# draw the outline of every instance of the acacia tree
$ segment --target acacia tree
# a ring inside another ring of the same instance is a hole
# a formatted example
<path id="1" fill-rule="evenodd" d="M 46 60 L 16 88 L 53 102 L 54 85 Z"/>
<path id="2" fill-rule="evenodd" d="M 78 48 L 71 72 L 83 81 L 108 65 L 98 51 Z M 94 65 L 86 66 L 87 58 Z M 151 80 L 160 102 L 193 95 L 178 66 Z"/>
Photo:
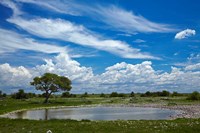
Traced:
<path id="1" fill-rule="evenodd" d="M 40 77 L 35 77 L 32 82 L 29 83 L 34 86 L 36 86 L 34 87 L 38 90 L 44 91 L 45 93 L 45 99 L 44 103 L 48 103 L 48 100 L 51 94 L 59 91 L 70 91 L 72 87 L 71 86 L 71 82 L 68 78 L 63 76 L 59 76 L 55 74 L 50 73 L 46 73 Z"/>

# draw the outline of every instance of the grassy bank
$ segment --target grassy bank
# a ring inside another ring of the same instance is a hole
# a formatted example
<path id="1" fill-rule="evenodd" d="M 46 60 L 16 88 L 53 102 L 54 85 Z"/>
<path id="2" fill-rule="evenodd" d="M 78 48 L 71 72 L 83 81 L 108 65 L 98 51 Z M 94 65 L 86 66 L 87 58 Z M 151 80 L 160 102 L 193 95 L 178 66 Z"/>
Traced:
<path id="1" fill-rule="evenodd" d="M 17 99 L 7 98 L 0 100 L 0 114 L 1 114 L 17 110 L 44 107 L 64 106 L 74 106 L 83 105 L 102 104 L 136 104 L 140 105 L 145 104 L 159 104 L 171 106 L 178 105 L 188 105 L 197 104 L 200 102 L 198 101 L 192 101 L 186 100 L 186 97 L 165 97 L 167 98 L 159 97 L 141 97 L 137 96 L 132 98 L 128 97 L 122 98 L 118 97 L 112 98 L 106 97 L 108 98 L 104 98 L 97 96 L 92 95 L 86 98 L 76 97 L 78 98 L 51 98 L 49 104 L 43 104 L 43 102 L 44 98 L 32 98 L 23 100 Z"/>
<path id="2" fill-rule="evenodd" d="M 170 133 L 188 133 L 190 132 L 195 133 L 199 133 L 200 129 L 200 119 L 184 119 L 170 120 L 154 121 L 150 120 L 130 121 L 84 121 L 62 120 L 53 120 L 45 121 L 23 120 L 16 120 L 4 119 L 0 119 L 0 133 L 45 133 L 49 130 L 50 130 L 54 133 L 108 133 L 144 133 L 150 132 L 154 133 L 158 132 L 163 133 L 165 132 Z"/>

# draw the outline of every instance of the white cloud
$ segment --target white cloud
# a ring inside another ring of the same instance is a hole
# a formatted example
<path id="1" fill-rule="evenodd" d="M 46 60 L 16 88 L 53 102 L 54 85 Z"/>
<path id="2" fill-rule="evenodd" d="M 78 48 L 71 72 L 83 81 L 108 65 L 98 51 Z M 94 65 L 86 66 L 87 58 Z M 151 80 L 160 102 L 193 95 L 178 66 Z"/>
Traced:
<path id="1" fill-rule="evenodd" d="M 125 32 L 131 33 L 140 32 L 145 33 L 154 32 L 163 33 L 168 32 L 172 32 L 176 31 L 176 29 L 169 25 L 165 24 L 161 24 L 153 22 L 147 19 L 140 15 L 137 15 L 131 11 L 128 11 L 118 7 L 114 6 L 107 6 L 109 7 L 103 6 L 98 6 L 98 8 L 94 8 L 92 13 L 95 13 L 92 15 L 97 16 L 98 19 L 99 17 L 99 21 L 102 21 L 108 25 L 118 30 Z"/>
<path id="2" fill-rule="evenodd" d="M 81 86 L 76 86 L 77 82 L 79 84 L 84 83 L 84 84 L 89 82 L 87 81 L 92 79 L 90 78 L 93 78 L 93 72 L 91 67 L 86 67 L 82 66 L 76 61 L 71 59 L 67 54 L 62 53 L 54 57 L 53 59 L 45 59 L 45 63 L 41 65 L 38 65 L 32 68 L 26 68 L 22 66 L 16 67 L 10 66 L 10 65 L 6 63 L 0 65 L 0 88 L 3 89 L 8 92 L 12 92 L 12 89 L 17 88 L 21 88 L 25 89 L 31 87 L 29 83 L 35 76 L 40 76 L 47 72 L 55 73 L 59 75 L 67 76 L 68 77 L 72 80 L 73 86 L 75 90 Z"/>
<path id="3" fill-rule="evenodd" d="M 69 77 L 72 80 L 73 86 L 72 92 L 81 93 L 85 92 L 85 91 L 98 93 L 103 92 L 111 92 L 115 91 L 124 92 L 132 92 L 130 91 L 143 92 L 148 90 L 151 91 L 158 91 L 164 89 L 171 91 L 190 92 L 195 90 L 199 90 L 200 86 L 200 71 L 192 69 L 188 69 L 187 67 L 180 69 L 173 66 L 171 72 L 166 72 L 156 71 L 152 66 L 152 62 L 148 61 L 145 61 L 139 64 L 129 64 L 124 62 L 115 64 L 115 65 L 106 68 L 104 73 L 98 74 L 94 74 L 91 67 L 87 67 L 83 66 L 78 62 L 72 59 L 66 54 L 60 54 L 52 59 L 46 59 L 44 64 L 28 69 L 22 66 L 18 67 L 12 67 L 8 64 L 4 64 L 0 65 L 0 78 L 1 88 L 22 87 L 28 88 L 30 87 L 29 83 L 33 77 L 41 75 L 46 72 L 50 72 Z"/>
<path id="4" fill-rule="evenodd" d="M 50 11 L 55 11 L 60 13 L 67 14 L 75 16 L 77 16 L 81 15 L 79 11 L 76 10 L 83 7 L 82 6 L 78 4 L 77 4 L 71 0 L 64 1 L 60 0 L 48 0 L 48 2 L 39 0 L 16 0 L 19 2 L 33 4 L 37 5 L 41 7 Z"/>
<path id="5" fill-rule="evenodd" d="M 180 32 L 179 32 L 175 35 L 175 39 L 179 39 L 180 40 L 188 37 L 193 36 L 196 34 L 196 31 L 191 29 L 187 29 L 185 30 L 184 30 Z"/>
<path id="6" fill-rule="evenodd" d="M 13 52 L 17 51 L 15 50 L 21 50 L 19 49 L 26 50 L 30 50 L 45 53 L 66 53 L 68 48 L 64 47 L 42 43 L 38 42 L 33 39 L 27 37 L 23 35 L 21 35 L 12 31 L 3 29 L 0 28 L 0 44 L 1 42 L 0 49 L 0 53 Z"/>
<path id="7" fill-rule="evenodd" d="M 195 64 L 189 65 L 185 67 L 185 70 L 191 71 L 196 70 L 200 70 L 200 63 Z"/>
<path id="8" fill-rule="evenodd" d="M 132 58 L 145 59 L 143 58 L 150 59 L 160 59 L 149 54 L 140 52 L 140 49 L 132 48 L 126 43 L 121 41 L 117 40 L 104 39 L 103 37 L 98 37 L 101 35 L 95 35 L 97 34 L 93 33 L 83 26 L 81 25 L 76 25 L 68 21 L 59 19 L 45 19 L 43 18 L 39 19 L 27 20 L 17 17 L 13 18 L 8 19 L 8 21 L 15 24 L 19 26 L 25 30 L 33 34 L 41 37 L 48 38 L 58 39 L 70 42 L 84 46 L 90 47 L 109 52 L 125 58 Z"/>
<path id="9" fill-rule="evenodd" d="M 89 16 L 94 19 L 102 22 L 112 27 L 116 30 L 133 34 L 135 34 L 135 32 L 141 32 L 145 33 L 154 32 L 162 33 L 169 32 L 173 32 L 177 30 L 177 29 L 170 25 L 153 22 L 147 19 L 140 15 L 136 15 L 134 12 L 123 9 L 114 5 L 103 5 L 105 6 L 94 4 L 90 5 L 90 6 L 86 4 L 80 2 L 68 0 L 69 1 L 59 1 L 61 0 L 55 1 L 51 1 L 47 3 L 43 1 L 33 0 L 27 0 L 29 1 L 23 0 L 17 0 L 19 1 L 27 3 L 34 4 L 44 7 L 47 9 L 53 10 L 60 13 L 64 13 L 72 15 L 80 15 L 85 16 L 83 15 Z"/>
<path id="10" fill-rule="evenodd" d="M 192 53 L 192 55 L 191 53 L 189 57 L 187 57 L 187 61 L 186 62 L 182 62 L 174 63 L 173 65 L 177 66 L 181 66 L 184 67 L 182 66 L 187 67 L 185 68 L 189 70 L 189 67 L 190 69 L 192 65 L 193 67 L 197 65 L 200 61 L 200 54 L 196 54 Z"/>
<path id="11" fill-rule="evenodd" d="M 14 17 L 19 15 L 23 14 L 23 13 L 13 1 L 9 0 L 1 0 L 0 3 L 1 4 L 7 7 L 12 9 L 13 13 L 13 15 Z"/>
<path id="12" fill-rule="evenodd" d="M 5 63 L 6 64 L 1 64 L 0 67 L 0 87 L 10 87 L 7 89 L 12 89 L 12 87 L 21 87 L 28 86 L 29 84 L 30 78 L 32 78 L 32 76 L 28 69 L 22 66 L 16 67 L 11 67 L 9 64 Z"/>
<path id="13" fill-rule="evenodd" d="M 8 22 L 13 23 L 32 34 L 39 36 L 39 37 L 57 39 L 62 40 L 74 43 L 80 45 L 94 48 L 99 50 L 103 50 L 119 56 L 124 58 L 139 59 L 160 59 L 160 58 L 150 55 L 149 53 L 141 52 L 140 49 L 133 48 L 125 42 L 118 40 L 107 39 L 99 35 L 94 33 L 83 26 L 81 25 L 77 25 L 69 21 L 60 19 L 48 19 L 42 18 L 34 19 L 30 20 L 24 19 L 16 14 L 15 15 L 15 10 L 16 8 L 19 12 L 20 11 L 16 4 L 9 1 L 9 3 L 15 6 L 7 6 L 10 7 L 13 11 L 14 9 L 14 14 L 11 18 L 7 19 Z M 38 3 L 35 1 L 31 0 L 28 2 L 33 3 Z"/>
<path id="14" fill-rule="evenodd" d="M 54 60 L 50 59 L 47 59 L 45 60 L 46 64 L 40 65 L 39 65 L 32 69 L 38 74 L 34 74 L 37 75 L 41 75 L 46 72 L 56 73 L 57 74 L 69 77 L 69 78 L 75 82 L 85 82 L 93 77 L 93 73 L 92 68 L 88 67 L 80 66 L 80 63 L 76 62 L 78 61 L 72 60 L 67 54 L 63 54 L 63 53 L 56 56 Z"/>
<path id="15" fill-rule="evenodd" d="M 132 42 L 139 43 L 145 43 L 146 41 L 141 39 L 137 39 L 134 41 Z"/>

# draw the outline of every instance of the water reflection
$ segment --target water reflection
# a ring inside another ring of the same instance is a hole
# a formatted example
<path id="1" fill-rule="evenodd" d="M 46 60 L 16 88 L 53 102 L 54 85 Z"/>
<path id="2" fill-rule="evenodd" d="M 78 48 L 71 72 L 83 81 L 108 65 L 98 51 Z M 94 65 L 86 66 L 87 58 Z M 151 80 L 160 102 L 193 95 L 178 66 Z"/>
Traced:
<path id="1" fill-rule="evenodd" d="M 178 111 L 166 109 L 151 108 L 131 107 L 82 107 L 78 108 L 69 108 L 49 109 L 33 110 L 17 112 L 18 113 L 13 113 L 6 116 L 6 117 L 11 118 L 29 119 L 40 120 L 60 119 L 72 119 L 79 120 L 83 119 L 96 120 L 119 120 L 117 119 L 126 120 L 138 120 L 142 119 L 151 120 L 164 119 L 168 119 L 171 115 L 175 115 L 180 112 Z"/>

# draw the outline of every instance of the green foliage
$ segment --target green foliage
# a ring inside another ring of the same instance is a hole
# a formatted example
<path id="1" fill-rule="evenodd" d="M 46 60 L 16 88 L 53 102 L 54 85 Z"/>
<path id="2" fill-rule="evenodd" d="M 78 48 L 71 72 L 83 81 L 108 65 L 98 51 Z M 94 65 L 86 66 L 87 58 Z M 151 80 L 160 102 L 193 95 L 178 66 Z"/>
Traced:
<path id="1" fill-rule="evenodd" d="M 125 97 L 125 94 L 123 93 L 119 93 L 119 94 L 116 92 L 112 92 L 110 95 L 110 97 Z"/>
<path id="2" fill-rule="evenodd" d="M 168 97 L 170 94 L 171 93 L 165 90 L 164 90 L 161 92 L 157 91 L 159 92 L 153 92 L 147 91 L 146 93 L 142 94 L 141 93 L 141 97 L 159 97 L 157 96 L 162 97 Z"/>
<path id="3" fill-rule="evenodd" d="M 2 93 L 1 89 L 0 92 L 0 98 L 5 98 L 7 96 L 6 93 Z"/>
<path id="4" fill-rule="evenodd" d="M 34 87 L 38 90 L 44 91 L 45 93 L 45 99 L 44 103 L 47 103 L 49 98 L 51 94 L 59 91 L 70 91 L 72 87 L 71 86 L 71 82 L 68 78 L 63 76 L 59 76 L 55 74 L 50 73 L 46 73 L 40 77 L 35 77 L 32 82 L 29 83 L 34 86 L 36 86 Z"/>
<path id="5" fill-rule="evenodd" d="M 110 97 L 118 97 L 118 93 L 116 92 L 112 92 L 110 95 Z"/>
<path id="6" fill-rule="evenodd" d="M 106 96 L 103 92 L 102 94 L 101 92 L 100 97 L 106 97 Z"/>
<path id="7" fill-rule="evenodd" d="M 63 92 L 61 96 L 63 98 L 77 97 L 76 96 L 75 94 L 71 94 L 68 92 Z"/>
<path id="8" fill-rule="evenodd" d="M 89 96 L 87 92 L 86 92 L 80 97 L 88 97 Z"/>
<path id="9" fill-rule="evenodd" d="M 15 99 L 27 99 L 28 97 L 27 93 L 25 93 L 23 89 L 19 89 L 17 93 L 12 94 L 11 97 Z"/>
<path id="10" fill-rule="evenodd" d="M 131 92 L 130 97 L 134 97 L 135 95 L 135 93 L 133 92 Z"/>
<path id="11" fill-rule="evenodd" d="M 194 92 L 190 94 L 187 98 L 187 100 L 200 100 L 200 96 L 199 92 L 195 91 Z"/>

